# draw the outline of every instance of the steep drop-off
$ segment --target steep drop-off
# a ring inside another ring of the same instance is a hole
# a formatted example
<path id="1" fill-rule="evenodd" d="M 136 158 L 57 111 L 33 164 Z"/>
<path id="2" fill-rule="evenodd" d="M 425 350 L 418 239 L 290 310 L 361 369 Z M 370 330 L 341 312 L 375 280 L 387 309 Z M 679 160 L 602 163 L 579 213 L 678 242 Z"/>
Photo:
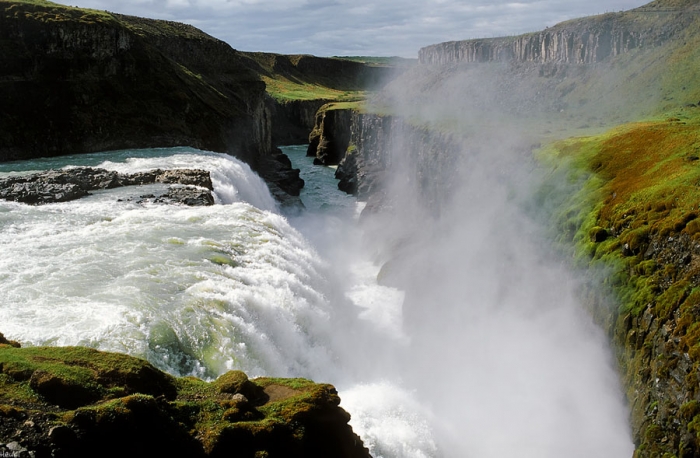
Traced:
<path id="1" fill-rule="evenodd" d="M 555 237 L 566 250 L 574 249 L 577 265 L 595 275 L 580 292 L 588 308 L 612 340 L 631 411 L 631 422 L 637 457 L 700 457 L 700 398 L 698 392 L 698 242 L 698 107 L 700 99 L 700 4 L 696 1 L 656 1 L 636 10 L 570 21 L 535 34 L 511 38 L 445 43 L 421 50 L 422 65 L 393 80 L 367 109 L 385 113 L 401 113 L 402 117 L 360 113 L 353 114 L 349 146 L 338 170 L 341 188 L 369 201 L 368 208 L 390 210 L 398 203 L 384 198 L 392 176 L 413 182 L 424 205 L 437 215 L 454 182 L 454 161 L 461 148 L 486 146 L 496 152 L 512 146 L 526 154 L 542 142 L 609 131 L 602 136 L 575 138 L 549 146 L 539 160 L 556 171 L 547 176 L 539 196 L 539 210 L 553 210 Z M 652 121 L 607 131 L 622 122 L 653 117 Z M 380 279 L 392 282 L 391 253 Z"/>
<path id="2" fill-rule="evenodd" d="M 0 110 L 0 161 L 118 149 L 185 145 L 234 155 L 248 163 L 271 183 L 278 196 L 285 193 L 297 195 L 303 183 L 272 147 L 270 116 L 265 105 L 265 84 L 255 69 L 257 63 L 224 43 L 188 25 L 119 15 L 98 11 L 67 7 L 47 2 L 28 2 L 1 0 L 0 5 L 0 98 L 4 102 Z"/>
<path id="3" fill-rule="evenodd" d="M 77 347 L 44 347 L 20 348 L 18 343 L 6 340 L 0 333 L 0 455 L 46 457 L 114 457 L 127 455 L 137 457 L 170 456 L 217 457 L 313 457 L 366 458 L 370 455 L 347 423 L 350 417 L 339 405 L 340 400 L 334 387 L 301 379 L 248 378 L 242 371 L 229 371 L 210 383 L 192 377 L 176 378 L 160 371 L 144 360 L 124 355 Z"/>
<path id="4" fill-rule="evenodd" d="M 390 64 L 372 65 L 341 58 L 321 58 L 309 55 L 283 55 L 268 53 L 245 53 L 259 65 L 255 69 L 266 83 L 269 97 L 266 103 L 271 115 L 272 126 L 272 143 L 277 146 L 306 143 L 310 131 L 314 128 L 316 112 L 326 103 L 356 101 L 365 98 L 367 91 L 374 91 L 379 89 L 402 69 Z"/>
<path id="5" fill-rule="evenodd" d="M 511 37 L 446 42 L 422 48 L 419 52 L 420 63 L 431 65 L 478 62 L 523 62 L 546 63 L 594 64 L 636 49 L 658 46 L 678 35 L 700 10 L 696 2 L 686 1 L 673 4 L 666 2 L 655 2 L 640 8 L 621 13 L 608 13 L 600 16 L 578 19 L 558 24 L 544 31 Z"/>
<path id="6" fill-rule="evenodd" d="M 553 167 L 551 178 L 540 192 L 542 208 L 556 208 L 553 215 L 559 243 L 564 247 L 573 248 L 579 267 L 594 273 L 593 279 L 584 289 L 591 310 L 606 329 L 615 344 L 631 411 L 631 418 L 638 457 L 678 456 L 693 457 L 700 455 L 700 393 L 698 389 L 700 370 L 700 340 L 698 314 L 700 303 L 700 255 L 698 213 L 700 198 L 697 185 L 700 175 L 697 164 L 700 118 L 697 107 L 680 112 L 677 118 L 626 125 L 599 136 L 563 140 L 545 149 L 542 159 Z M 562 173 L 568 177 L 569 187 L 560 186 Z"/>
<path id="7" fill-rule="evenodd" d="M 314 163 L 325 165 L 337 165 L 344 156 L 349 145 L 353 113 L 361 107 L 357 104 L 332 104 L 323 105 L 316 113 L 314 127 L 308 138 L 307 156 L 315 158 Z"/>

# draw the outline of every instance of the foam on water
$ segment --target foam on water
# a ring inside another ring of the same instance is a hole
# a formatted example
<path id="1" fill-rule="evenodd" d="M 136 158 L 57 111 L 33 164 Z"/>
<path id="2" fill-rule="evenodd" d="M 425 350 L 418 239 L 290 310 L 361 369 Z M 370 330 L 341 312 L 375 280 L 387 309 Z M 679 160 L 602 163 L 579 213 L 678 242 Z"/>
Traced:
<path id="1" fill-rule="evenodd" d="M 354 223 L 361 206 L 344 194 L 333 194 L 334 180 L 301 195 L 310 212 L 290 218 L 280 215 L 265 185 L 245 164 L 226 156 L 184 148 L 116 152 L 0 165 L 0 175 L 74 165 L 97 166 L 129 173 L 153 169 L 199 168 L 211 171 L 217 206 L 192 208 L 172 205 L 139 204 L 132 198 L 166 189 L 164 184 L 106 190 L 74 202 L 37 206 L 0 201 L 0 332 L 28 345 L 82 345 L 141 356 L 170 373 L 212 379 L 230 369 L 244 370 L 251 376 L 304 377 L 336 385 L 353 426 L 375 458 L 418 458 L 444 456 L 504 457 L 516 450 L 523 456 L 623 456 L 631 448 L 624 436 L 607 447 L 587 439 L 614 436 L 623 409 L 613 409 L 615 415 L 591 415 L 588 406 L 618 405 L 613 371 L 602 378 L 592 370 L 605 356 L 604 340 L 594 331 L 581 326 L 582 314 L 560 304 L 567 298 L 557 289 L 545 296 L 526 275 L 531 257 L 514 258 L 505 238 L 479 227 L 479 219 L 445 228 L 426 238 L 427 254 L 408 263 L 417 284 L 429 283 L 433 287 L 410 294 L 377 283 L 376 252 L 364 250 Z M 316 183 L 310 174 L 333 169 L 313 167 L 299 147 L 290 156 L 308 183 Z M 468 229 L 481 244 L 454 244 L 448 232 Z M 526 305 L 544 302 L 558 305 L 550 309 Z M 561 283 L 557 274 L 547 284 Z M 492 238 L 497 249 L 483 244 Z M 552 422 L 566 419 L 566 428 Z M 596 393 L 595 400 L 580 393 Z"/>
<path id="2" fill-rule="evenodd" d="M 318 215 L 306 226 L 298 219 L 298 230 L 279 213 L 264 183 L 243 163 L 226 156 L 184 148 L 128 151 L 18 163 L 0 167 L 2 174 L 78 165 L 96 166 L 127 173 L 153 169 L 196 168 L 210 170 L 218 205 L 194 208 L 135 203 L 134 197 L 165 190 L 165 184 L 100 191 L 75 202 L 36 206 L 0 201 L 0 321 L 4 334 L 27 345 L 82 345 L 144 357 L 160 368 L 179 375 L 189 374 L 211 379 L 231 369 L 242 369 L 252 376 L 300 376 L 338 385 L 345 406 L 353 412 L 353 422 L 377 457 L 430 457 L 434 448 L 425 422 L 411 393 L 390 382 L 378 382 L 383 368 L 366 369 L 373 362 L 360 353 L 378 335 L 385 346 L 400 340 L 400 292 L 377 285 L 372 275 L 378 268 L 362 263 L 349 268 L 354 273 L 345 278 L 350 296 L 334 291 L 340 283 L 332 274 L 334 269 L 304 235 L 306 229 L 327 233 L 329 237 L 347 222 L 338 214 L 329 219 Z M 341 195 L 336 198 L 345 203 L 352 220 L 355 201 Z M 391 298 L 385 309 L 372 296 Z"/>

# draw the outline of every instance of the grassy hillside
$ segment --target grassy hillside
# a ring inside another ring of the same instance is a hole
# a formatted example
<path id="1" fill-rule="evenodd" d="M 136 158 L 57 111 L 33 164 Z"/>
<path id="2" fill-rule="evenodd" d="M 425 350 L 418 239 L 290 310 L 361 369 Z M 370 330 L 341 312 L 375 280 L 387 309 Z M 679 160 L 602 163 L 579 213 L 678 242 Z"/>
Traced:
<path id="1" fill-rule="evenodd" d="M 540 207 L 555 208 L 553 217 L 558 241 L 563 247 L 573 247 L 578 266 L 595 275 L 584 294 L 593 313 L 607 328 L 614 341 L 632 415 L 638 457 L 672 457 L 697 456 L 700 437 L 700 254 L 700 107 L 687 107 L 666 118 L 626 124 L 600 135 L 572 138 L 553 143 L 540 152 L 540 159 L 552 167 L 549 179 L 540 194 Z"/>
<path id="2" fill-rule="evenodd" d="M 266 84 L 268 93 L 279 102 L 318 100 L 337 101 L 354 101 L 366 98 L 367 91 L 379 88 L 392 71 L 393 66 L 369 64 L 363 61 L 340 58 L 323 58 L 307 55 L 283 55 L 268 53 L 245 53 L 259 65 L 258 70 Z"/>

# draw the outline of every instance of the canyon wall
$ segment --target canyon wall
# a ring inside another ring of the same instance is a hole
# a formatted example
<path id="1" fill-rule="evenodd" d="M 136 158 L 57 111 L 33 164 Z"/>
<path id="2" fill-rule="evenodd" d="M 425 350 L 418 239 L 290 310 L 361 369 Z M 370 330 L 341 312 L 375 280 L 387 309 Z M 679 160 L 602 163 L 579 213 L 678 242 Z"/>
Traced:
<path id="1" fill-rule="evenodd" d="M 403 186 L 417 190 L 421 206 L 428 209 L 434 214 L 439 214 L 442 205 L 446 200 L 456 177 L 454 166 L 460 150 L 460 145 L 453 134 L 414 125 L 397 116 L 386 116 L 352 110 L 345 115 L 350 115 L 350 136 L 347 149 L 340 162 L 335 176 L 339 179 L 339 188 L 346 192 L 357 195 L 359 200 L 367 200 L 369 209 L 382 207 L 389 208 L 395 203 L 386 200 L 386 187 L 391 185 L 392 177 L 398 177 L 404 181 Z"/>
<path id="2" fill-rule="evenodd" d="M 345 154 L 349 145 L 351 128 L 353 121 L 353 114 L 356 110 L 350 109 L 337 108 L 337 104 L 326 104 L 316 113 L 314 127 L 308 138 L 309 145 L 307 151 L 307 156 L 315 158 L 314 163 L 324 165 L 338 165 Z"/>
<path id="3" fill-rule="evenodd" d="M 67 7 L 50 3 L 0 2 L 0 100 L 0 161 L 133 148 L 166 147 L 184 145 L 233 155 L 248 163 L 270 183 L 278 195 L 297 195 L 304 183 L 271 145 L 271 116 L 265 104 L 265 84 L 255 70 L 255 62 L 224 43 L 188 25 Z"/>
<path id="4" fill-rule="evenodd" d="M 395 178 L 412 182 L 425 207 L 438 216 L 455 178 L 454 159 L 464 136 L 501 136 L 504 142 L 520 136 L 523 154 L 531 155 L 532 145 L 570 136 L 588 136 L 623 123 L 674 112 L 675 130 L 683 128 L 686 116 L 699 105 L 700 87 L 697 70 L 700 42 L 700 5 L 695 1 L 657 1 L 636 10 L 569 21 L 537 33 L 513 37 L 443 43 L 420 50 L 421 65 L 389 85 L 377 98 L 380 113 L 401 113 L 402 117 L 356 112 L 352 114 L 349 145 L 337 171 L 340 188 L 368 202 L 366 210 L 393 210 L 386 189 Z M 680 274 L 696 265 L 697 243 L 680 233 L 689 220 L 680 219 L 670 234 L 645 233 L 625 238 L 609 228 L 608 242 L 619 240 L 621 259 L 611 260 L 603 275 L 582 288 L 582 299 L 612 341 L 630 409 L 630 420 L 637 457 L 700 457 L 700 396 L 698 392 L 698 308 L 697 275 L 689 279 Z M 665 144 L 662 135 L 648 143 L 639 136 L 641 146 L 634 150 L 641 159 L 653 145 Z M 638 267 L 626 269 L 626 259 L 637 256 L 644 262 Z M 580 228 L 575 220 L 556 229 L 562 233 Z M 696 136 L 687 137 L 686 155 L 695 150 Z M 390 262 L 381 272 L 382 280 L 391 282 Z M 629 313 L 630 297 L 639 302 L 637 313 Z M 648 202 L 650 208 L 665 208 L 663 202 Z M 554 177 L 543 186 L 558 186 Z M 574 215 L 585 209 L 563 209 Z M 410 322 L 410 308 L 403 311 Z M 590 261 L 586 253 L 577 256 Z"/>
<path id="5" fill-rule="evenodd" d="M 676 35 L 698 10 L 697 5 L 690 4 L 674 8 L 651 4 L 631 11 L 607 14 L 560 23 L 543 31 L 510 37 L 445 42 L 422 48 L 419 52 L 419 59 L 422 64 L 433 65 L 482 62 L 526 62 L 539 63 L 594 64 L 639 48 L 646 48 L 658 46 Z"/>

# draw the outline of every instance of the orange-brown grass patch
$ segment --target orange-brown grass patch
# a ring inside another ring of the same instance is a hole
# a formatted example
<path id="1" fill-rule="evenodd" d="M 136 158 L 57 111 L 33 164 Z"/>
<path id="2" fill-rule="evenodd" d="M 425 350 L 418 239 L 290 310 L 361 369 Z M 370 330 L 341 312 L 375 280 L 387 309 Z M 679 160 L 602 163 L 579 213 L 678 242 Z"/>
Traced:
<path id="1" fill-rule="evenodd" d="M 633 215 L 634 226 L 649 225 L 651 234 L 678 232 L 697 216 L 696 212 L 700 203 L 698 184 L 700 180 L 700 129 L 696 123 L 687 124 L 674 121 L 638 123 L 620 133 L 605 140 L 600 144 L 600 151 L 589 160 L 590 168 L 606 181 L 602 191 L 605 197 L 599 218 L 602 226 L 611 227 Z"/>

